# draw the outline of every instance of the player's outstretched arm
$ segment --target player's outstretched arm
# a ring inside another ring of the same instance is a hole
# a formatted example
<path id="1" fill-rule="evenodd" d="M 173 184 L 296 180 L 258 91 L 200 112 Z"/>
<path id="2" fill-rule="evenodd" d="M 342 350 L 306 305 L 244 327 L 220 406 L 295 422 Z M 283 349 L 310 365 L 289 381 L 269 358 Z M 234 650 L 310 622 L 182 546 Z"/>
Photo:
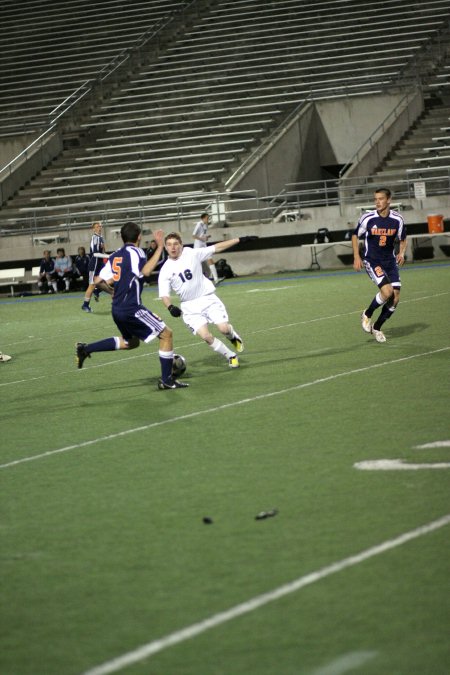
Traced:
<path id="1" fill-rule="evenodd" d="M 255 235 L 251 235 L 249 236 L 244 236 L 237 238 L 222 241 L 214 244 L 215 252 L 219 253 L 241 243 L 245 243 L 251 241 L 257 240 L 259 237 Z"/>
<path id="2" fill-rule="evenodd" d="M 154 253 L 141 269 L 142 275 L 146 277 L 150 276 L 156 267 L 158 263 L 164 248 L 164 233 L 162 229 L 158 229 L 152 233 L 153 237 L 157 244 L 157 248 L 156 248 Z"/>

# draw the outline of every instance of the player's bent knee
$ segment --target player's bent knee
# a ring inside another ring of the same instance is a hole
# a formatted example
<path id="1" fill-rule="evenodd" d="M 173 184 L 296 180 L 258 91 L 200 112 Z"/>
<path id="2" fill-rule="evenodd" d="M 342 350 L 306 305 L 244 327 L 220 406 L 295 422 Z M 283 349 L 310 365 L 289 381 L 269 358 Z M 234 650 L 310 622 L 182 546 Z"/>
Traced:
<path id="1" fill-rule="evenodd" d="M 132 338 L 127 341 L 128 345 L 128 349 L 134 349 L 138 347 L 139 347 L 140 341 L 136 336 L 133 336 Z"/>

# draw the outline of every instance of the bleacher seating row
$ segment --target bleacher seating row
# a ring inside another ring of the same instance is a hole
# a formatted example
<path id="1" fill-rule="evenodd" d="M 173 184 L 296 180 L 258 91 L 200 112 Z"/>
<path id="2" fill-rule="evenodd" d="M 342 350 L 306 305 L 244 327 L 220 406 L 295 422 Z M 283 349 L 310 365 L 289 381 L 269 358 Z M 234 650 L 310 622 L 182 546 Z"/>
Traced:
<path id="1" fill-rule="evenodd" d="M 166 204 L 182 193 L 221 190 L 227 178 L 286 114 L 306 100 L 374 94 L 399 81 L 407 68 L 420 59 L 426 47 L 447 24 L 450 14 L 449 0 L 379 0 L 350 2 L 279 0 L 275 3 L 222 0 L 205 4 L 201 13 L 157 54 L 151 63 L 130 74 L 129 80 L 99 106 L 80 125 L 80 147 L 69 149 L 8 204 L 8 220 L 16 214 L 81 212 L 96 205 L 130 207 L 149 199 Z M 151 22 L 186 3 L 130 0 L 132 11 L 128 28 L 121 33 L 122 14 L 118 22 L 115 3 L 104 3 L 111 16 L 96 44 L 100 13 L 86 0 L 73 6 L 73 19 L 66 20 L 64 38 L 70 57 L 58 51 L 58 38 L 54 44 L 54 59 L 60 59 L 62 64 L 80 59 L 80 71 L 101 65 L 100 57 L 114 44 L 120 47 L 131 37 L 125 32 L 147 20 Z M 25 62 L 21 61 L 14 81 L 21 90 L 32 115 L 38 114 L 39 107 L 53 100 L 52 78 L 57 71 L 46 33 L 44 37 L 43 61 L 36 60 L 36 68 L 42 67 L 39 83 L 35 74 L 26 73 Z M 63 14 L 56 1 L 48 26 L 54 32 Z M 90 8 L 94 29 L 84 27 L 78 7 Z M 28 2 L 35 7 L 36 34 L 45 20 L 36 0 Z M 77 33 L 85 39 L 77 53 L 74 40 Z M 434 164 L 440 163 L 433 149 Z M 27 55 L 24 43 L 18 46 Z"/>
<path id="2" fill-rule="evenodd" d="M 88 79 L 95 78 L 102 69 L 123 50 L 130 47 L 146 33 L 154 29 L 174 13 L 188 5 L 187 0 L 128 0 L 125 5 L 112 2 L 93 3 L 89 0 L 79 0 L 46 4 L 33 0 L 18 4 L 13 0 L 3 0 L 1 12 L 2 31 L 0 37 L 0 86 L 2 93 L 0 111 L 1 120 L 0 131 L 2 136 L 24 131 L 31 133 L 47 122 L 52 109 Z"/>

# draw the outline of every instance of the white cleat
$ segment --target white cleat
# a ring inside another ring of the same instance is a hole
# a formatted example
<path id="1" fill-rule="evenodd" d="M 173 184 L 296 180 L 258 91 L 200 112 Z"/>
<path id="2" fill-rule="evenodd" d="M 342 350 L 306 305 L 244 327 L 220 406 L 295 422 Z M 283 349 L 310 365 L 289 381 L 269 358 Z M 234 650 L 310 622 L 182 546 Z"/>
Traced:
<path id="1" fill-rule="evenodd" d="M 386 342 L 386 338 L 384 334 L 381 330 L 377 330 L 372 327 L 372 333 L 375 338 L 376 341 L 380 343 L 382 343 Z"/>
<path id="2" fill-rule="evenodd" d="M 371 333 L 372 331 L 372 325 L 369 317 L 367 317 L 364 311 L 363 311 L 361 315 L 361 325 L 363 330 L 367 333 Z"/>

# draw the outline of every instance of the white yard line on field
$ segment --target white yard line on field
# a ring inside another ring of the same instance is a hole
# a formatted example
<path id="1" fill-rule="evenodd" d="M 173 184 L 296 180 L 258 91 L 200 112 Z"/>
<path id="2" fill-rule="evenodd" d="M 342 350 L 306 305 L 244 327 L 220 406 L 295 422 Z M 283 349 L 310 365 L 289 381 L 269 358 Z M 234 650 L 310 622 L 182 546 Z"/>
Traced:
<path id="1" fill-rule="evenodd" d="M 208 414 L 213 413 L 277 396 L 301 390 L 315 385 L 333 381 L 339 378 L 361 373 L 382 367 L 409 361 L 413 359 L 428 356 L 447 351 L 450 347 L 444 347 L 438 349 L 374 364 L 324 377 L 311 381 L 289 387 L 281 390 L 273 391 L 251 397 L 196 411 L 179 416 L 155 422 L 103 436 L 72 445 L 19 459 L 0 465 L 0 469 L 6 469 L 14 466 L 89 446 L 99 443 L 126 436 L 135 433 L 193 418 Z"/>
<path id="2" fill-rule="evenodd" d="M 342 675 L 364 664 L 377 656 L 378 652 L 374 651 L 354 651 L 340 656 L 324 666 L 314 670 L 310 675 Z"/>
<path id="3" fill-rule="evenodd" d="M 298 578 L 273 590 L 252 598 L 227 610 L 220 612 L 205 619 L 141 646 L 131 651 L 86 671 L 83 675 L 107 675 L 123 669 L 132 664 L 140 662 L 163 650 L 193 638 L 211 629 L 254 611 L 268 604 L 298 591 L 323 579 L 359 564 L 371 558 L 375 557 L 443 527 L 450 523 L 450 513 L 436 520 L 381 543 L 356 554 L 333 563 L 321 569 Z M 324 673 L 344 673 L 344 670 L 328 671 Z"/>
<path id="4" fill-rule="evenodd" d="M 431 449 L 443 447 L 450 447 L 450 440 L 444 440 L 440 441 L 436 441 L 427 443 L 420 445 L 414 446 L 415 449 Z"/>
<path id="5" fill-rule="evenodd" d="M 402 459 L 380 459 L 378 460 L 369 460 L 357 462 L 353 466 L 359 470 L 376 471 L 400 471 L 435 470 L 450 469 L 450 462 L 420 463 L 410 463 Z"/>

